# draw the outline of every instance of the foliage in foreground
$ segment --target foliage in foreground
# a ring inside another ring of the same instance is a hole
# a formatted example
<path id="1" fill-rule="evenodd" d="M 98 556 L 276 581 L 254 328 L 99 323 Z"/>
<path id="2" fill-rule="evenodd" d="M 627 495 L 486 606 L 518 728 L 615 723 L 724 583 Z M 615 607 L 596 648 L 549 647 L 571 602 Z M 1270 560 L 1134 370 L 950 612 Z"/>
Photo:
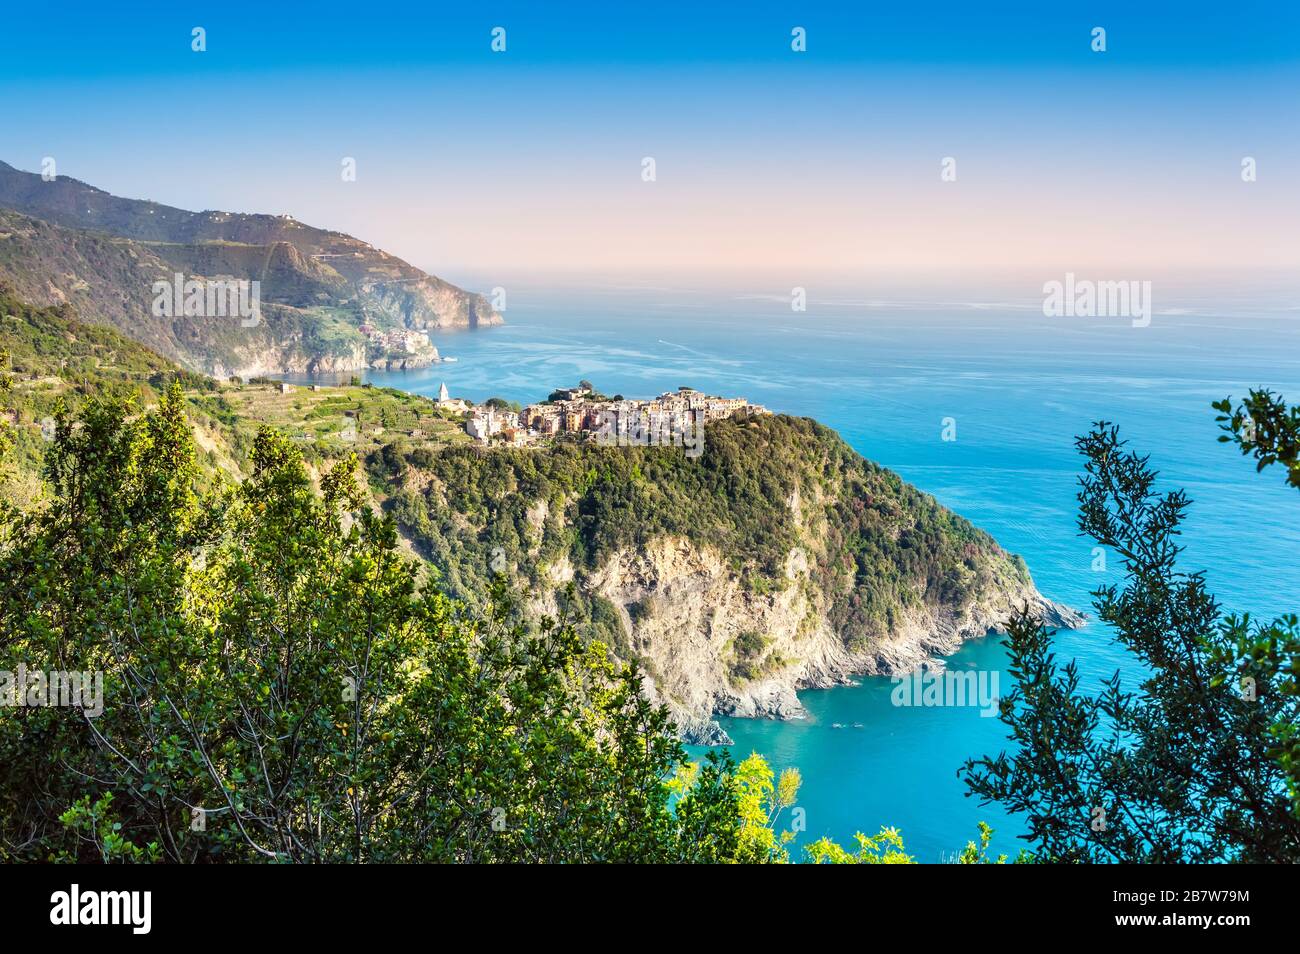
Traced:
<path id="1" fill-rule="evenodd" d="M 776 774 L 758 754 L 736 766 L 726 754 L 688 763 L 664 710 L 646 701 L 639 674 L 560 621 L 544 620 L 532 631 L 513 624 L 508 593 L 498 584 L 489 613 L 474 614 L 418 581 L 417 566 L 401 554 L 393 524 L 364 506 L 351 459 L 313 480 L 294 444 L 267 428 L 255 439 L 252 475 L 240 485 L 204 489 L 178 384 L 147 414 L 118 399 L 88 403 L 78 421 L 62 412 L 44 465 L 50 493 L 44 508 L 0 514 L 0 669 L 101 671 L 105 680 L 102 715 L 67 706 L 5 706 L 0 724 L 0 858 L 6 861 L 181 862 L 619 861 L 780 863 L 788 861 L 794 830 L 780 830 L 800 786 L 797 770 Z M 863 861 L 862 839 L 855 855 L 823 839 L 805 853 L 813 861 Z M 880 834 L 882 861 L 910 861 L 893 830 Z"/>
<path id="2" fill-rule="evenodd" d="M 1179 569 L 1177 538 L 1190 501 L 1182 491 L 1159 494 L 1147 459 L 1127 450 L 1116 428 L 1103 421 L 1077 443 L 1086 461 L 1079 494 L 1081 531 L 1121 556 L 1126 585 L 1105 587 L 1094 593 L 1096 610 L 1148 672 L 1138 692 L 1124 691 L 1117 672 L 1096 696 L 1081 692 L 1077 665 L 1057 663 L 1046 628 L 1024 614 L 1009 625 L 1010 671 L 1018 686 L 1002 703 L 1001 718 L 1010 730 L 1013 753 L 968 760 L 963 770 L 971 793 L 1025 815 L 1036 854 L 1044 860 L 1150 862 L 1293 862 L 1300 859 L 1300 743 L 1297 674 L 1300 669 L 1300 626 L 1294 615 L 1261 624 L 1248 616 L 1224 615 L 1201 575 Z M 1299 415 L 1266 392 L 1254 392 L 1242 406 L 1216 403 L 1225 432 L 1264 467 L 1279 460 L 1289 468 L 1288 483 L 1298 487 L 1295 451 Z"/>
<path id="3" fill-rule="evenodd" d="M 318 493 L 294 446 L 269 430 L 256 439 L 252 476 L 238 487 L 199 493 L 190 430 L 177 386 L 153 412 L 133 419 L 122 402 L 91 403 L 78 423 L 62 415 L 45 465 L 52 501 L 40 511 L 6 514 L 0 546 L 0 667 L 104 672 L 104 712 L 96 719 L 70 707 L 15 707 L 0 722 L 0 852 L 7 860 L 548 861 L 720 861 L 736 857 L 736 785 L 725 759 L 704 768 L 671 811 L 669 778 L 684 759 L 662 712 L 645 701 L 638 674 L 553 620 L 532 634 L 505 624 L 506 613 L 470 618 L 443 595 L 418 588 L 415 567 L 401 556 L 393 526 L 365 509 L 350 465 L 323 474 Z"/>

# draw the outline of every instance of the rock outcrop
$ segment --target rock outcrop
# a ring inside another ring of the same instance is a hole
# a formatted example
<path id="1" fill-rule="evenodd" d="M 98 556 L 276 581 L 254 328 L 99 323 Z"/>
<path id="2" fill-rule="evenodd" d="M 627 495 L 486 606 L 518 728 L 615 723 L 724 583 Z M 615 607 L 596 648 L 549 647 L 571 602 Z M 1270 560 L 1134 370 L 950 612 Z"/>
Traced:
<path id="1" fill-rule="evenodd" d="M 489 569 L 508 568 L 535 616 L 565 617 L 621 658 L 640 662 L 656 697 L 671 709 L 685 738 L 707 744 L 724 739 L 716 716 L 794 719 L 804 714 L 797 690 L 846 684 L 859 674 L 898 674 L 955 651 L 963 641 L 1001 629 L 1018 608 L 1028 607 L 1053 626 L 1076 627 L 1083 618 L 1039 594 L 1023 561 L 980 530 L 888 471 L 862 458 L 832 432 L 813 421 L 774 415 L 752 420 L 729 419 L 707 426 L 704 455 L 692 461 L 676 449 L 561 446 L 549 451 L 449 449 L 406 471 L 405 525 L 455 594 L 471 599 L 485 589 Z"/>
<path id="2" fill-rule="evenodd" d="M 641 551 L 621 551 L 583 584 L 617 607 L 631 645 L 653 679 L 656 695 L 672 710 L 684 739 L 695 744 L 724 744 L 729 740 L 714 717 L 797 719 L 806 715 L 796 690 L 851 684 L 854 676 L 901 674 L 959 649 L 963 641 L 998 631 L 1017 608 L 1028 606 L 1050 625 L 1069 629 L 1083 624 L 1083 616 L 1043 597 L 1031 583 L 1000 591 L 959 609 L 919 610 L 903 619 L 885 637 L 863 648 L 854 648 L 831 626 L 823 594 L 810 578 L 807 557 L 799 547 L 789 552 L 786 587 L 763 595 L 748 592 L 717 552 L 678 537 L 658 539 Z M 746 634 L 760 634 L 763 643 L 749 659 L 741 660 Z M 737 671 L 742 660 L 750 676 Z"/>

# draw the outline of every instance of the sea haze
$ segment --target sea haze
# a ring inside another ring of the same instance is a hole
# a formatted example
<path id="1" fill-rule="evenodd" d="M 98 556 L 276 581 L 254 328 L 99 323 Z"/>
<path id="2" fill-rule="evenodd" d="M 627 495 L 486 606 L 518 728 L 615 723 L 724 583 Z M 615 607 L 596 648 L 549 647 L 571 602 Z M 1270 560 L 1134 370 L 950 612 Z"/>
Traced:
<path id="1" fill-rule="evenodd" d="M 748 398 L 781 413 L 810 416 L 832 427 L 863 455 L 896 471 L 1024 556 L 1043 594 L 1088 611 L 1093 588 L 1119 579 L 1113 559 L 1105 571 L 1094 570 L 1093 542 L 1077 536 L 1074 498 L 1080 462 L 1072 442 L 1097 419 L 1111 420 L 1160 470 L 1164 488 L 1184 487 L 1194 500 L 1185 534 L 1185 567 L 1205 570 L 1210 587 L 1229 609 L 1267 616 L 1300 609 L 1300 502 L 1276 470 L 1261 475 L 1230 446 L 1219 443 L 1210 401 L 1262 385 L 1300 399 L 1300 295 L 1271 279 L 1154 283 L 1152 323 L 1138 328 L 1125 318 L 1046 318 L 1042 311 L 1042 283 L 1061 274 L 1019 282 L 902 284 L 837 279 L 807 286 L 807 311 L 792 311 L 789 283 L 602 280 L 509 284 L 505 327 L 439 336 L 440 350 L 457 361 L 413 372 L 371 373 L 367 381 L 432 396 L 444 380 L 453 395 L 479 401 L 494 395 L 526 403 L 585 377 L 606 393 L 648 396 L 683 385 Z M 802 772 L 808 838 L 897 826 L 918 860 L 934 861 L 958 851 L 984 819 L 996 827 L 995 848 L 1014 853 L 1019 826 L 996 809 L 967 798 L 955 771 L 963 759 L 1002 749 L 1003 727 L 974 708 L 902 708 L 891 705 L 889 679 L 865 679 L 860 686 L 802 693 L 812 718 L 797 723 L 727 720 L 739 758 L 755 750 Z M 1137 670 L 1102 626 L 1058 635 L 1059 654 L 1079 660 L 1086 686 L 1120 669 L 1136 682 Z M 1003 669 L 1006 652 L 995 637 L 967 644 L 949 663 L 956 668 Z M 955 419 L 956 441 L 942 440 L 945 418 Z M 495 283 L 487 279 L 466 286 L 489 294 Z"/>

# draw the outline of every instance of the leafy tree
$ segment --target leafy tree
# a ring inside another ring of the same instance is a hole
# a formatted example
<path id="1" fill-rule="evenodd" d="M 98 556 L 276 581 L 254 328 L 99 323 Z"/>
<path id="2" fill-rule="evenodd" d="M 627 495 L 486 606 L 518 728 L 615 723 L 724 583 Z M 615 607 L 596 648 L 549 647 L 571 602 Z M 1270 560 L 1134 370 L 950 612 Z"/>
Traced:
<path id="1" fill-rule="evenodd" d="M 252 475 L 239 486 L 200 491 L 180 387 L 174 384 L 155 409 L 141 416 L 123 401 L 90 402 L 78 419 L 61 413 L 45 467 L 51 496 L 46 507 L 7 517 L 0 540 L 0 668 L 99 670 L 105 674 L 104 712 L 97 719 L 68 706 L 7 709 L 0 723 L 0 855 L 7 860 L 324 861 L 716 861 L 733 859 L 739 843 L 739 783 L 729 762 L 715 759 L 683 787 L 672 780 L 686 760 L 663 711 L 646 700 L 639 675 L 560 619 L 527 630 L 510 622 L 509 594 L 498 584 L 489 609 L 478 615 L 417 582 L 416 565 L 401 555 L 393 523 L 364 507 L 353 460 L 341 462 L 314 485 L 293 442 L 265 429 L 255 439 Z"/>
<path id="2" fill-rule="evenodd" d="M 912 857 L 906 854 L 901 833 L 895 828 L 883 827 L 876 836 L 867 836 L 859 831 L 855 836 L 856 850 L 850 851 L 827 838 L 822 838 L 808 846 L 807 851 L 810 861 L 815 864 L 914 864 Z"/>
<path id="3" fill-rule="evenodd" d="M 778 778 L 765 759 L 755 753 L 738 765 L 735 777 L 738 793 L 739 822 L 737 860 L 742 863 L 788 863 L 789 855 L 786 846 L 796 837 L 793 830 L 778 831 L 781 814 L 794 805 L 802 779 L 797 769 L 786 768 Z"/>
<path id="4" fill-rule="evenodd" d="M 1216 660 L 1223 669 L 1237 669 L 1245 686 L 1272 686 L 1280 697 L 1290 701 L 1290 707 L 1269 727 L 1273 745 L 1268 754 L 1275 759 L 1286 776 L 1295 816 L 1300 819 L 1300 733 L 1295 712 L 1300 701 L 1300 621 L 1295 614 L 1289 614 L 1260 627 L 1244 617 L 1233 617 L 1228 626 L 1227 641 Z M 1214 404 L 1223 433 L 1218 440 L 1236 444 L 1243 455 L 1255 457 L 1258 472 L 1277 462 L 1286 467 L 1286 483 L 1300 490 L 1300 407 L 1288 407 L 1281 397 L 1266 391 L 1251 390 L 1246 400 L 1234 407 L 1230 397 Z"/>
<path id="5" fill-rule="evenodd" d="M 791 861 L 789 846 L 796 837 L 795 828 L 783 829 L 782 815 L 796 803 L 803 779 L 797 769 L 787 768 L 778 777 L 766 760 L 755 752 L 730 773 L 738 794 L 739 824 L 733 858 L 740 863 L 787 863 Z M 914 864 L 914 858 L 907 854 L 901 833 L 895 828 L 883 826 L 876 836 L 855 833 L 853 849 L 847 849 L 826 836 L 804 846 L 803 856 L 811 864 Z M 986 824 L 979 822 L 979 845 L 970 841 L 957 859 L 961 864 L 1006 863 L 1005 854 L 991 861 L 987 851 L 994 830 Z M 689 782 L 699 768 L 693 765 L 683 776 Z M 1027 852 L 1021 852 L 1017 864 L 1031 860 Z"/>
<path id="6" fill-rule="evenodd" d="M 143 848 L 129 841 L 121 834 L 122 824 L 111 811 L 113 793 L 105 793 L 92 805 L 89 795 L 82 797 L 70 808 L 59 819 L 69 831 L 76 833 L 88 851 L 97 852 L 103 863 L 121 862 L 126 863 L 155 862 L 159 860 L 160 848 L 157 842 L 152 842 Z M 58 860 L 64 862 L 75 862 L 78 856 L 76 852 L 58 855 Z"/>
<path id="7" fill-rule="evenodd" d="M 1127 450 L 1115 427 L 1102 421 L 1076 443 L 1086 462 L 1079 493 L 1081 531 L 1116 552 L 1123 561 L 1126 585 L 1103 587 L 1094 593 L 1098 615 L 1134 655 L 1146 674 L 1137 693 L 1123 691 L 1117 672 L 1096 696 L 1081 692 L 1077 665 L 1057 662 L 1046 627 L 1023 611 L 1009 625 L 1010 672 L 1017 687 L 1000 705 L 1014 751 L 967 761 L 963 769 L 971 794 L 1025 815 L 1036 854 L 1044 860 L 1149 862 L 1294 861 L 1300 858 L 1300 818 L 1295 803 L 1296 622 L 1293 616 L 1262 627 L 1246 617 L 1224 616 L 1200 574 L 1180 570 L 1177 538 L 1190 501 L 1181 490 L 1159 494 L 1148 459 Z M 1271 442 L 1265 456 L 1285 459 Z"/>
<path id="8" fill-rule="evenodd" d="M 1290 486 L 1300 488 L 1300 407 L 1288 407 L 1280 397 L 1267 390 L 1251 390 L 1245 400 L 1234 407 L 1230 397 L 1214 403 L 1213 407 L 1221 413 L 1216 419 L 1225 433 L 1219 436 L 1219 441 L 1236 443 L 1243 455 L 1255 457 L 1258 472 L 1275 463 L 1282 463 L 1287 470 L 1286 479 Z"/>
<path id="9" fill-rule="evenodd" d="M 991 856 L 988 851 L 994 831 L 987 823 L 980 821 L 978 825 L 978 843 L 973 840 L 968 842 L 966 846 L 957 857 L 957 864 L 1006 864 L 1009 857 L 1005 854 L 1000 854 L 995 857 Z M 1023 849 L 1017 854 L 1014 864 L 1023 864 L 1032 863 L 1035 859 L 1027 850 Z"/>

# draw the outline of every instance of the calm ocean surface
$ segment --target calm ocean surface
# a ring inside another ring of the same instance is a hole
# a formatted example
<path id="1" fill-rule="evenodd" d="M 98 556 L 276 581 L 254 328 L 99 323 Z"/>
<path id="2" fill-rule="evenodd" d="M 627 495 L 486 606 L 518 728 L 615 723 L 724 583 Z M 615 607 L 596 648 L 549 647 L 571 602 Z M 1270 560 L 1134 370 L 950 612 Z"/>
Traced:
<path id="1" fill-rule="evenodd" d="M 1072 440 L 1098 418 L 1110 419 L 1160 469 L 1166 488 L 1185 487 L 1194 500 L 1185 535 L 1185 566 L 1204 570 L 1224 606 L 1265 616 L 1300 609 L 1300 500 L 1275 471 L 1260 476 L 1233 448 L 1218 443 L 1211 400 L 1263 385 L 1300 400 L 1300 317 L 1295 296 L 1190 293 L 1158 297 L 1150 327 L 1136 328 L 1126 319 L 1047 319 L 1031 286 L 1022 296 L 900 295 L 877 299 L 849 287 L 809 289 L 808 311 L 793 313 L 784 288 L 733 290 L 606 283 L 547 288 L 512 285 L 504 327 L 442 335 L 435 342 L 456 361 L 416 372 L 371 374 L 372 382 L 428 395 L 444 380 L 454 396 L 532 401 L 585 377 L 605 392 L 647 397 L 683 385 L 754 400 L 778 412 L 811 416 L 834 428 L 860 453 L 892 469 L 994 535 L 1005 547 L 1024 556 L 1043 594 L 1089 611 L 1091 590 L 1119 575 L 1093 571 L 1092 542 L 1076 535 L 1074 492 L 1079 463 Z M 937 861 L 961 849 L 983 819 L 995 826 L 994 848 L 1015 853 L 1020 826 L 996 809 L 967 798 L 955 771 L 965 758 L 1001 750 L 1003 725 L 973 708 L 898 708 L 891 705 L 889 679 L 865 679 L 859 686 L 801 693 L 812 718 L 801 722 L 725 720 L 738 759 L 758 750 L 779 767 L 799 767 L 809 836 L 850 837 L 895 825 L 918 860 Z M 1059 635 L 1059 655 L 1079 659 L 1086 686 L 1133 666 L 1102 626 Z M 967 644 L 948 664 L 955 668 L 1002 669 L 1006 653 L 994 637 Z M 957 441 L 941 441 L 944 417 L 956 420 Z"/>

